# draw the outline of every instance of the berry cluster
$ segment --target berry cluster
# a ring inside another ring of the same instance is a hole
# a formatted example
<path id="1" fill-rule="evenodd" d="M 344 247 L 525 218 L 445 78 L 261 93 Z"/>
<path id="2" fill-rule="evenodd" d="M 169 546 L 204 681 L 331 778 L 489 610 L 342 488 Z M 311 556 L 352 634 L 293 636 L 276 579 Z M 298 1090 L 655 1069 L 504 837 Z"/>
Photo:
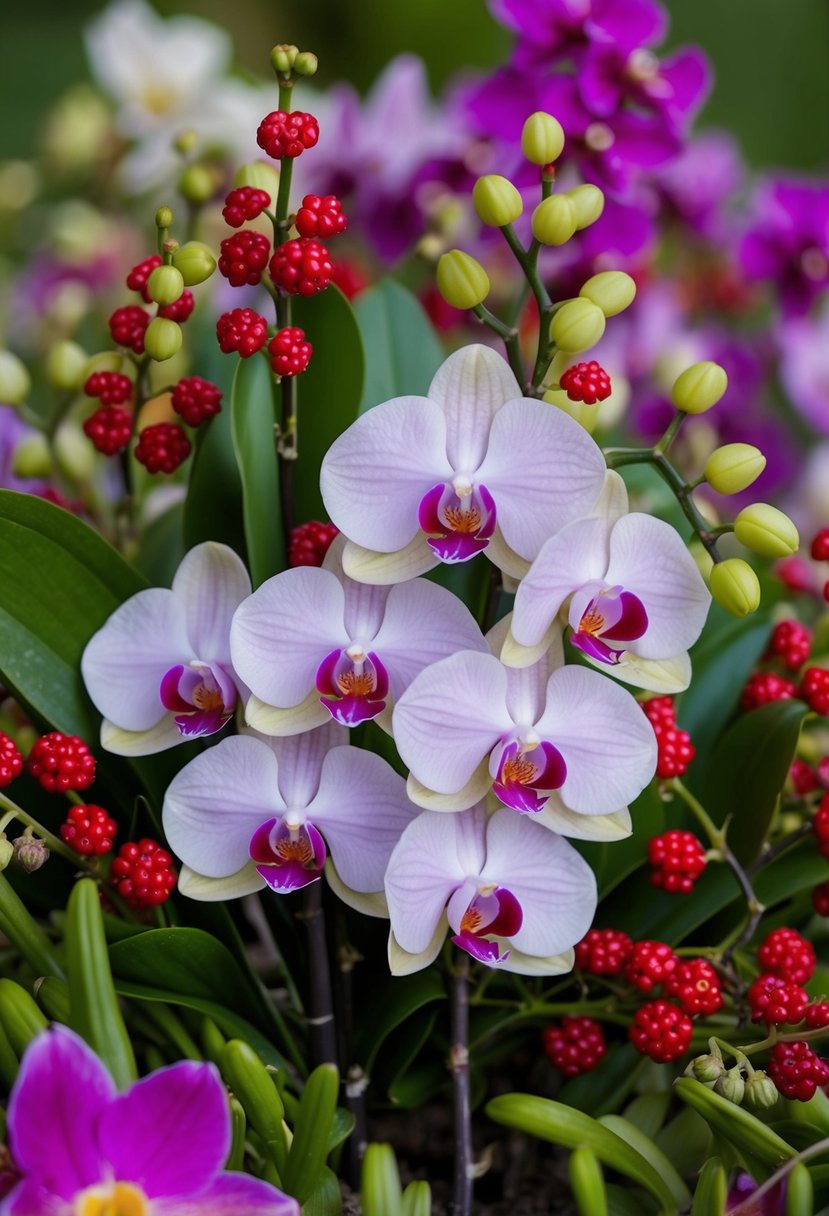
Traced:
<path id="1" fill-rule="evenodd" d="M 103 406 L 122 405 L 131 399 L 133 390 L 133 381 L 127 376 L 113 372 L 102 371 L 92 373 L 87 379 L 84 385 L 84 391 L 87 396 L 100 399 Z"/>
<path id="2" fill-rule="evenodd" d="M 710 1015 L 718 1011 L 724 1004 L 718 975 L 710 963 L 700 957 L 680 962 L 665 980 L 663 986 L 665 994 L 678 1002 L 684 1012 L 690 1015 Z"/>
<path id="3" fill-rule="evenodd" d="M 258 284 L 267 265 L 271 249 L 271 244 L 267 236 L 252 229 L 244 229 L 221 241 L 218 268 L 221 274 L 235 287 Z"/>
<path id="4" fill-rule="evenodd" d="M 744 687 L 741 697 L 741 708 L 747 712 L 776 701 L 795 698 L 797 694 L 797 687 L 791 680 L 772 672 L 759 672 L 751 676 Z"/>
<path id="5" fill-rule="evenodd" d="M 247 186 L 243 186 L 230 191 L 226 198 L 222 214 L 229 227 L 238 228 L 245 222 L 256 218 L 271 205 L 271 197 L 266 191 Z"/>
<path id="6" fill-rule="evenodd" d="M 605 400 L 610 396 L 612 389 L 610 377 L 597 361 L 593 360 L 587 362 L 580 362 L 568 368 L 560 377 L 559 384 L 561 389 L 565 390 L 570 400 L 592 405 Z"/>
<path id="7" fill-rule="evenodd" d="M 774 627 L 770 641 L 768 653 L 769 657 L 779 657 L 787 668 L 793 671 L 798 671 L 808 659 L 811 651 L 811 635 L 809 630 L 796 619 L 788 619 L 780 622 Z"/>
<path id="8" fill-rule="evenodd" d="M 311 296 L 327 288 L 331 279 L 333 267 L 328 250 L 321 242 L 313 238 L 302 237 L 286 241 L 276 249 L 269 263 L 269 273 L 275 287 L 290 295 Z"/>
<path id="9" fill-rule="evenodd" d="M 747 994 L 747 1000 L 751 1010 L 752 1021 L 763 1021 L 768 1025 L 794 1024 L 802 1020 L 810 998 L 805 990 L 796 983 L 782 978 L 777 974 L 765 973 L 759 976 L 750 987 Z"/>
<path id="10" fill-rule="evenodd" d="M 131 290 L 140 293 L 146 304 L 152 302 L 147 290 L 147 283 L 151 273 L 163 264 L 163 260 L 160 255 L 156 254 L 149 257 L 132 268 L 126 277 L 126 286 Z"/>
<path id="11" fill-rule="evenodd" d="M 625 970 L 625 979 L 642 993 L 650 993 L 658 985 L 664 982 L 678 967 L 680 961 L 669 945 L 653 940 L 635 942 Z"/>
<path id="12" fill-rule="evenodd" d="M 117 825 L 104 808 L 93 804 L 72 806 L 66 820 L 60 827 L 60 836 L 70 847 L 82 856 L 103 856 L 111 851 L 117 831 Z"/>
<path id="13" fill-rule="evenodd" d="M 111 866 L 111 881 L 116 892 L 134 909 L 155 907 L 165 902 L 170 896 L 175 885 L 177 875 L 172 863 L 172 856 L 153 839 L 145 838 L 137 842 L 129 842 L 122 845 Z"/>
<path id="14" fill-rule="evenodd" d="M 205 421 L 219 413 L 221 409 L 222 392 L 216 385 L 198 376 L 181 378 L 172 390 L 172 408 L 189 426 L 197 428 Z"/>
<path id="15" fill-rule="evenodd" d="M 316 118 L 308 113 L 297 111 L 289 113 L 280 109 L 269 114 L 261 121 L 257 131 L 257 144 L 273 159 L 289 158 L 294 159 L 307 150 L 315 146 L 319 138 L 319 128 Z"/>
<path id="16" fill-rule="evenodd" d="M 758 948 L 757 959 L 764 972 L 777 976 L 784 980 L 799 984 L 807 983 L 813 976 L 816 966 L 816 957 L 814 948 L 802 935 L 792 928 L 781 927 L 770 932 Z"/>
<path id="17" fill-rule="evenodd" d="M 813 712 L 823 716 L 829 716 L 829 669 L 814 667 L 808 667 L 802 675 L 799 694 Z"/>
<path id="18" fill-rule="evenodd" d="M 112 339 L 115 344 L 127 348 L 140 355 L 144 353 L 145 334 L 151 319 L 150 315 L 145 308 L 134 305 L 118 307 L 111 315 L 109 319 L 109 326 Z"/>
<path id="19" fill-rule="evenodd" d="M 308 238 L 322 237 L 326 239 L 342 233 L 347 228 L 347 217 L 343 214 L 341 201 L 333 195 L 322 196 L 309 194 L 304 197 L 295 219 L 295 225 L 301 237 Z"/>
<path id="20" fill-rule="evenodd" d="M 772 1049 L 770 1059 L 765 1069 L 780 1093 L 787 1099 L 807 1102 L 813 1097 L 817 1089 L 829 1083 L 829 1066 L 816 1055 L 808 1043 L 803 1041 L 779 1042 Z"/>
<path id="21" fill-rule="evenodd" d="M 237 353 L 243 358 L 248 358 L 257 352 L 267 342 L 267 323 L 261 315 L 249 308 L 237 308 L 222 314 L 218 319 L 216 328 L 220 349 L 225 353 Z"/>
<path id="22" fill-rule="evenodd" d="M 670 892 L 688 894 L 693 890 L 695 882 L 706 868 L 705 848 L 692 832 L 673 830 L 651 839 L 648 848 L 648 860 L 654 868 L 651 874 L 651 884 Z"/>
<path id="23" fill-rule="evenodd" d="M 642 703 L 642 707 L 654 730 L 658 746 L 657 776 L 664 780 L 679 776 L 685 773 L 695 754 L 695 750 L 687 733 L 676 726 L 674 700 L 669 696 L 653 697 Z"/>
<path id="24" fill-rule="evenodd" d="M 285 327 L 277 332 L 268 344 L 271 367 L 275 375 L 284 376 L 295 376 L 306 370 L 310 361 L 313 349 L 312 345 L 306 341 L 304 331 L 298 327 Z"/>
<path id="25" fill-rule="evenodd" d="M 134 454 L 136 459 L 146 467 L 150 474 L 161 472 L 169 474 L 175 471 L 190 454 L 191 445 L 184 431 L 178 424 L 163 422 L 145 427 L 140 433 Z"/>
<path id="26" fill-rule="evenodd" d="M 22 773 L 23 766 L 23 760 L 20 752 L 13 739 L 4 733 L 0 733 L 0 788 L 4 788 Z"/>
<path id="27" fill-rule="evenodd" d="M 623 973 L 633 953 L 633 941 L 625 932 L 611 929 L 591 929 L 575 948 L 575 968 L 588 974 L 599 976 L 615 976 Z"/>
<path id="28" fill-rule="evenodd" d="M 93 412 L 83 423 L 84 432 L 99 452 L 108 456 L 113 456 L 127 447 L 131 438 L 133 422 L 132 415 L 120 406 L 112 405 L 105 405 Z"/>
<path id="29" fill-rule="evenodd" d="M 95 761 L 86 743 L 78 737 L 55 731 L 48 733 L 36 740 L 27 758 L 26 765 L 28 773 L 36 779 L 44 789 L 50 792 L 65 792 L 69 790 L 83 790 L 93 783 L 95 775 Z"/>
<path id="30" fill-rule="evenodd" d="M 629 1039 L 637 1050 L 657 1062 L 668 1062 L 676 1060 L 686 1052 L 690 1046 L 693 1032 L 693 1024 L 690 1017 L 677 1006 L 668 1001 L 660 999 L 641 1006 L 635 1013 L 629 1031 Z"/>
<path id="31" fill-rule="evenodd" d="M 583 1016 L 565 1016 L 560 1024 L 552 1024 L 544 1029 L 542 1037 L 544 1049 L 552 1065 L 566 1076 L 575 1076 L 590 1071 L 598 1065 L 606 1054 L 607 1048 L 601 1024 L 591 1018 Z"/>

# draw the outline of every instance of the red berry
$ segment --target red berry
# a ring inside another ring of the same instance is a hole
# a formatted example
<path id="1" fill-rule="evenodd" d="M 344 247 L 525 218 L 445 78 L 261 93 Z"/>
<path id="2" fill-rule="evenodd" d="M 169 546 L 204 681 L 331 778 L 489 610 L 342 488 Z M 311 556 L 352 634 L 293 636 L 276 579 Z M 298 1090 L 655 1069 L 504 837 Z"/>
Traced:
<path id="1" fill-rule="evenodd" d="M 278 159 L 285 157 L 294 158 L 316 145 L 319 137 L 319 128 L 316 118 L 308 113 L 296 111 L 290 113 L 278 110 L 267 115 L 261 122 L 257 131 L 257 143 L 271 158 Z"/>
<path id="2" fill-rule="evenodd" d="M 789 773 L 789 777 L 796 794 L 802 796 L 821 788 L 821 782 L 817 773 L 807 762 L 797 757 L 792 763 Z"/>
<path id="3" fill-rule="evenodd" d="M 567 395 L 571 400 L 592 405 L 609 397 L 612 390 L 611 380 L 608 374 L 596 360 L 580 362 L 566 369 L 559 379 L 560 388 L 566 391 Z"/>
<path id="4" fill-rule="evenodd" d="M 234 228 L 239 228 L 244 222 L 252 220 L 259 216 L 271 203 L 271 197 L 266 191 L 248 186 L 244 186 L 230 191 L 226 198 L 225 205 L 222 213 L 227 224 Z"/>
<path id="5" fill-rule="evenodd" d="M 817 914 L 824 917 L 829 917 L 829 881 L 826 881 L 813 888 L 812 895 L 812 904 Z"/>
<path id="6" fill-rule="evenodd" d="M 790 591 L 796 593 L 808 593 L 813 591 L 813 585 L 812 569 L 806 560 L 796 555 L 792 555 L 775 563 L 773 571 Z"/>
<path id="7" fill-rule="evenodd" d="M 816 667 L 811 667 L 806 669 L 801 681 L 800 690 L 800 695 L 807 703 L 810 709 L 823 716 L 829 716 L 829 670 Z"/>
<path id="8" fill-rule="evenodd" d="M 809 1027 L 815 1029 L 822 1029 L 829 1026 L 829 1002 L 825 1001 L 811 1003 L 806 1010 L 804 1016 L 804 1020 Z"/>
<path id="9" fill-rule="evenodd" d="M 93 804 L 77 805 L 71 808 L 64 823 L 60 827 L 61 838 L 80 855 L 102 856 L 111 851 L 117 831 L 117 825 L 104 808 Z"/>
<path id="10" fill-rule="evenodd" d="M 325 289 L 329 284 L 333 269 L 328 250 L 316 239 L 300 238 L 285 242 L 276 249 L 270 261 L 269 272 L 276 287 L 289 294 L 309 296 Z"/>
<path id="11" fill-rule="evenodd" d="M 819 530 L 813 539 L 811 545 L 811 555 L 814 560 L 819 561 L 825 561 L 829 560 L 829 526 Z"/>
<path id="12" fill-rule="evenodd" d="M 0 788 L 6 787 L 22 772 L 23 764 L 22 756 L 13 739 L 4 733 L 0 733 Z"/>
<path id="13" fill-rule="evenodd" d="M 822 591 L 822 598 L 829 604 L 829 579 L 824 584 Z"/>
<path id="14" fill-rule="evenodd" d="M 86 743 L 78 737 L 55 731 L 48 733 L 36 740 L 27 758 L 26 767 L 29 774 L 37 779 L 42 787 L 50 792 L 65 792 L 69 790 L 83 790 L 93 783 L 95 775 L 95 761 Z"/>
<path id="15" fill-rule="evenodd" d="M 180 379 L 172 391 L 172 408 L 190 427 L 198 427 L 205 421 L 219 413 L 221 409 L 222 392 L 216 385 L 198 376 L 193 376 Z"/>
<path id="16" fill-rule="evenodd" d="M 666 779 L 683 775 L 696 754 L 690 739 L 690 735 L 676 726 L 673 698 L 669 696 L 652 697 L 641 703 L 643 710 L 651 723 L 657 740 L 658 756 L 656 773 L 659 778 Z"/>
<path id="17" fill-rule="evenodd" d="M 306 370 L 312 354 L 313 346 L 305 340 L 305 332 L 300 327 L 287 327 L 278 331 L 268 344 L 272 370 L 276 374 L 282 376 L 291 376 L 299 374 Z"/>
<path id="18" fill-rule="evenodd" d="M 122 845 L 111 867 L 112 885 L 131 908 L 142 908 L 158 906 L 169 898 L 176 881 L 176 872 L 172 865 L 172 856 L 154 840 L 145 838 L 137 842 L 129 842 Z"/>
<path id="19" fill-rule="evenodd" d="M 762 974 L 750 987 L 747 994 L 747 999 L 752 1011 L 752 1021 L 765 1021 L 769 1025 L 793 1024 L 801 1021 L 809 1000 L 808 994 L 797 984 L 773 974 Z"/>
<path id="20" fill-rule="evenodd" d="M 128 446 L 132 432 L 132 416 L 119 406 L 106 405 L 98 409 L 83 422 L 83 430 L 98 451 L 107 456 L 113 456 Z"/>
<path id="21" fill-rule="evenodd" d="M 347 259 L 339 258 L 333 268 L 331 280 L 349 300 L 353 299 L 369 285 L 365 274 L 357 264 Z"/>
<path id="22" fill-rule="evenodd" d="M 817 839 L 819 851 L 829 859 L 829 794 L 825 794 L 822 799 L 812 821 L 812 828 Z"/>
<path id="23" fill-rule="evenodd" d="M 544 1049 L 552 1065 L 566 1076 L 575 1076 L 589 1071 L 596 1067 L 605 1056 L 607 1050 L 603 1030 L 600 1023 L 589 1017 L 564 1016 L 561 1025 L 553 1024 L 545 1028 L 542 1035 Z"/>
<path id="24" fill-rule="evenodd" d="M 712 966 L 704 959 L 699 958 L 680 962 L 676 969 L 664 982 L 664 991 L 666 996 L 676 999 L 684 1011 L 690 1015 L 702 1014 L 709 1015 L 718 1011 L 722 1006 L 723 1002 L 718 975 Z"/>
<path id="25" fill-rule="evenodd" d="M 267 323 L 261 315 L 249 308 L 237 308 L 223 314 L 218 318 L 216 328 L 220 349 L 225 353 L 237 353 L 243 358 L 248 358 L 258 351 L 267 341 Z"/>
<path id="26" fill-rule="evenodd" d="M 669 892 L 690 893 L 706 866 L 705 850 L 696 836 L 692 832 L 673 830 L 651 839 L 648 848 L 648 859 L 655 868 L 650 876 L 652 884 Z"/>
<path id="27" fill-rule="evenodd" d="M 118 373 L 102 371 L 91 374 L 85 382 L 84 391 L 87 396 L 100 399 L 102 405 L 122 405 L 131 398 L 133 390 L 133 381 L 128 377 Z"/>
<path id="28" fill-rule="evenodd" d="M 171 304 L 159 306 L 157 315 L 166 319 L 172 320 L 180 324 L 188 320 L 194 309 L 194 298 L 192 292 L 185 290 L 179 298 Z"/>
<path id="29" fill-rule="evenodd" d="M 785 665 L 792 670 L 798 670 L 809 658 L 811 647 L 811 635 L 809 630 L 797 620 L 789 619 L 777 624 L 772 633 L 769 648 L 769 654 L 781 657 Z"/>
<path id="30" fill-rule="evenodd" d="M 116 309 L 109 318 L 110 332 L 114 343 L 130 348 L 135 354 L 142 354 L 144 350 L 144 336 L 151 319 L 150 315 L 145 309 L 138 306 L 127 306 Z"/>
<path id="31" fill-rule="evenodd" d="M 158 423 L 144 428 L 140 433 L 134 454 L 136 459 L 146 467 L 149 473 L 154 474 L 160 472 L 170 474 L 176 470 L 190 454 L 191 444 L 182 428 L 176 423 Z"/>
<path id="32" fill-rule="evenodd" d="M 693 1032 L 693 1025 L 690 1018 L 679 1007 L 665 1000 L 656 1000 L 640 1007 L 636 1012 L 629 1030 L 629 1038 L 637 1050 L 657 1062 L 669 1062 L 677 1059 L 689 1049 Z"/>
<path id="33" fill-rule="evenodd" d="M 310 194 L 304 197 L 296 216 L 295 225 L 301 236 L 306 238 L 319 237 L 326 239 L 341 234 L 347 227 L 347 217 L 343 214 L 341 201 L 334 195 L 321 196 Z"/>
<path id="34" fill-rule="evenodd" d="M 786 699 L 791 699 L 797 696 L 797 688 L 790 680 L 771 672 L 755 673 L 746 683 L 741 698 L 741 706 L 743 710 L 750 711 L 770 703 Z"/>
<path id="35" fill-rule="evenodd" d="M 625 932 L 612 929 L 591 929 L 575 948 L 575 967 L 588 974 L 597 975 L 618 975 L 623 972 L 633 953 L 633 941 Z"/>
<path id="36" fill-rule="evenodd" d="M 292 529 L 289 548 L 289 567 L 306 566 L 321 566 L 328 550 L 335 537 L 339 534 L 339 530 L 331 523 L 325 524 L 319 521 L 310 521 Z"/>
<path id="37" fill-rule="evenodd" d="M 625 971 L 625 978 L 640 991 L 648 993 L 675 971 L 680 961 L 669 945 L 656 941 L 647 940 L 634 943 L 632 953 Z"/>
<path id="38" fill-rule="evenodd" d="M 795 984 L 807 983 L 813 975 L 816 967 L 816 957 L 814 947 L 794 929 L 783 927 L 771 931 L 758 948 L 757 959 L 764 972 L 770 973 Z"/>
<path id="39" fill-rule="evenodd" d="M 270 254 L 271 243 L 267 236 L 252 229 L 245 229 L 221 241 L 218 268 L 221 274 L 228 279 L 232 286 L 256 285 L 260 282 Z"/>
<path id="40" fill-rule="evenodd" d="M 147 282 L 152 271 L 163 264 L 163 260 L 160 255 L 156 254 L 149 257 L 134 267 L 128 274 L 126 278 L 126 285 L 130 289 L 141 293 L 145 302 L 152 303 L 145 289 Z"/>
<path id="41" fill-rule="evenodd" d="M 824 1086 L 829 1080 L 829 1066 L 817 1056 L 806 1041 L 778 1042 L 772 1049 L 770 1058 L 765 1068 L 780 1093 L 787 1099 L 805 1102 L 811 1099 L 819 1086 Z"/>

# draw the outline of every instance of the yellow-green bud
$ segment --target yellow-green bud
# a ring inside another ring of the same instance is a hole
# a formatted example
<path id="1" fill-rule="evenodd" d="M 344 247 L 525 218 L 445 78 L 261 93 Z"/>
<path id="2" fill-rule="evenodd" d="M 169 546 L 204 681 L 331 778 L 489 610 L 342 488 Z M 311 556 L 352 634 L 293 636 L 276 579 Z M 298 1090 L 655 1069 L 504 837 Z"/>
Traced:
<path id="1" fill-rule="evenodd" d="M 294 66 L 296 58 L 299 52 L 297 46 L 290 44 L 279 44 L 274 46 L 270 54 L 270 59 L 274 72 L 286 74 L 290 73 Z"/>
<path id="2" fill-rule="evenodd" d="M 181 327 L 175 322 L 166 318 L 156 316 L 148 325 L 145 336 L 145 350 L 150 357 L 158 362 L 165 361 L 177 354 L 182 344 L 183 337 Z"/>
<path id="3" fill-rule="evenodd" d="M 5 870 L 11 861 L 14 855 L 14 848 L 12 842 L 8 840 L 4 831 L 0 836 L 0 871 Z"/>
<path id="4" fill-rule="evenodd" d="M 752 484 L 766 467 L 766 458 L 760 450 L 752 445 L 741 443 L 732 443 L 717 449 L 710 455 L 704 466 L 704 476 L 709 485 L 716 491 L 723 494 L 732 494 L 740 492 Z"/>
<path id="5" fill-rule="evenodd" d="M 295 74 L 302 76 L 309 77 L 315 75 L 318 69 L 318 58 L 314 53 L 305 51 L 298 53 L 295 59 L 293 67 Z"/>
<path id="6" fill-rule="evenodd" d="M 147 292 L 153 302 L 163 306 L 171 304 L 178 300 L 184 291 L 184 280 L 181 272 L 172 265 L 161 265 L 152 271 L 147 281 Z"/>
<path id="7" fill-rule="evenodd" d="M 279 172 L 272 164 L 261 161 L 254 161 L 241 166 L 234 176 L 233 183 L 234 187 L 247 186 L 265 191 L 270 195 L 272 202 L 276 200 L 279 184 Z"/>
<path id="8" fill-rule="evenodd" d="M 721 366 L 713 362 L 703 361 L 692 365 L 684 370 L 675 381 L 672 390 L 672 399 L 677 409 L 689 414 L 701 414 L 713 407 L 723 396 L 728 386 L 727 374 Z"/>
<path id="9" fill-rule="evenodd" d="M 471 309 L 481 304 L 490 292 L 490 283 L 487 273 L 479 262 L 461 250 L 454 249 L 440 256 L 437 267 L 437 284 L 439 292 L 448 303 L 458 309 Z"/>
<path id="10" fill-rule="evenodd" d="M 713 1083 L 725 1072 L 722 1056 L 718 1054 L 709 1054 L 696 1057 L 692 1062 L 692 1067 L 695 1078 L 704 1083 Z"/>
<path id="11" fill-rule="evenodd" d="M 593 224 L 602 214 L 605 202 L 605 197 L 601 189 L 592 184 L 583 184 L 567 192 L 567 196 L 571 201 L 575 209 L 577 220 L 577 229 L 581 230 Z"/>
<path id="12" fill-rule="evenodd" d="M 123 357 L 118 351 L 103 351 L 90 356 L 83 368 L 80 378 L 80 384 L 84 385 L 89 377 L 95 372 L 122 372 Z"/>
<path id="13" fill-rule="evenodd" d="M 7 350 L 0 350 L 0 403 L 12 406 L 17 406 L 22 404 L 28 396 L 31 386 L 30 376 L 25 366 L 18 356 Z"/>
<path id="14" fill-rule="evenodd" d="M 543 400 L 561 410 L 572 418 L 590 434 L 594 432 L 598 419 L 598 411 L 596 406 L 589 406 L 581 402 L 571 400 L 565 391 L 560 389 L 551 389 L 544 393 Z"/>
<path id="15" fill-rule="evenodd" d="M 588 299 L 599 307 L 606 317 L 614 316 L 625 310 L 634 300 L 636 293 L 636 284 L 631 276 L 621 271 L 607 271 L 598 273 L 587 280 L 581 288 L 579 293 L 581 297 Z"/>
<path id="16" fill-rule="evenodd" d="M 533 236 L 542 244 L 552 246 L 560 246 L 567 242 L 575 233 L 577 226 L 575 209 L 570 199 L 565 195 L 553 195 L 539 203 L 533 213 L 531 223 Z"/>
<path id="17" fill-rule="evenodd" d="M 572 353 L 585 351 L 597 343 L 603 335 L 606 324 L 604 313 L 598 306 L 583 298 L 577 298 L 564 302 L 553 317 L 550 327 L 550 336 L 561 351 Z"/>
<path id="18" fill-rule="evenodd" d="M 46 360 L 46 373 L 49 383 L 58 390 L 69 392 L 77 390 L 82 385 L 82 374 L 88 360 L 87 352 L 76 342 L 66 339 L 53 346 L 48 353 Z"/>
<path id="19" fill-rule="evenodd" d="M 65 421 L 58 427 L 53 440 L 53 449 L 56 461 L 61 471 L 75 482 L 82 482 L 89 480 L 93 475 L 97 461 L 96 451 L 78 424 L 72 421 Z"/>
<path id="20" fill-rule="evenodd" d="M 215 171 L 205 164 L 193 164 L 186 168 L 179 179 L 178 188 L 182 196 L 188 201 L 194 204 L 202 204 L 211 199 L 216 192 L 219 183 Z"/>
<path id="21" fill-rule="evenodd" d="M 175 150 L 182 155 L 187 155 L 195 150 L 198 142 L 198 137 L 196 131 L 189 129 L 179 133 L 176 137 L 173 144 Z"/>
<path id="22" fill-rule="evenodd" d="M 173 211 L 167 206 L 162 206 L 157 211 L 155 217 L 155 221 L 157 229 L 163 229 L 171 227 L 173 223 Z"/>
<path id="23" fill-rule="evenodd" d="M 777 1103 L 779 1095 L 778 1091 L 772 1080 L 764 1070 L 756 1070 L 746 1078 L 745 1087 L 745 1105 L 760 1110 L 769 1109 Z"/>
<path id="24" fill-rule="evenodd" d="M 748 563 L 738 558 L 730 558 L 714 564 L 710 575 L 709 588 L 713 598 L 718 604 L 735 617 L 743 617 L 755 611 L 759 606 L 761 594 L 759 581 L 755 572 Z"/>
<path id="25" fill-rule="evenodd" d="M 172 265 L 181 273 L 184 285 L 188 287 L 200 284 L 211 276 L 216 268 L 216 261 L 208 247 L 199 241 L 190 241 L 182 245 L 172 253 Z"/>
<path id="26" fill-rule="evenodd" d="M 478 216 L 484 224 L 495 227 L 501 227 L 513 223 L 523 212 L 523 203 L 519 191 L 509 180 L 500 175 L 490 174 L 478 179 L 473 189 L 473 204 Z"/>
<path id="27" fill-rule="evenodd" d="M 535 165 L 544 166 L 557 160 L 563 150 L 565 139 L 563 128 L 556 118 L 544 111 L 536 111 L 526 120 L 522 130 L 521 145 L 524 156 Z"/>
<path id="28" fill-rule="evenodd" d="M 719 1076 L 715 1082 L 714 1087 L 715 1092 L 730 1102 L 736 1105 L 741 1105 L 745 1092 L 745 1082 L 739 1067 L 734 1066 Z"/>
<path id="29" fill-rule="evenodd" d="M 46 437 L 39 433 L 34 433 L 23 439 L 14 450 L 12 461 L 12 470 L 15 475 L 22 478 L 46 478 L 50 473 L 52 468 L 51 451 Z"/>
<path id="30" fill-rule="evenodd" d="M 735 535 L 742 545 L 761 555 L 774 558 L 786 557 L 796 552 L 799 546 L 799 533 L 793 521 L 783 512 L 769 504 L 755 503 L 743 509 L 737 516 L 734 526 Z"/>

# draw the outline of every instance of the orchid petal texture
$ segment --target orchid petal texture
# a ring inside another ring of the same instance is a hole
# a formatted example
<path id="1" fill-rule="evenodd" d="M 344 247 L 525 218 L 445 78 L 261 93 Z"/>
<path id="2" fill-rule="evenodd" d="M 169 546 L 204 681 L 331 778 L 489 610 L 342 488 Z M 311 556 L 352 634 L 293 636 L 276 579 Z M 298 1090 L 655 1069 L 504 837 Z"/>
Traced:
<path id="1" fill-rule="evenodd" d="M 214 733 L 225 725 L 234 711 L 237 695 L 247 692 L 233 670 L 230 653 L 230 624 L 236 608 L 250 593 L 250 579 L 242 562 L 230 547 L 209 541 L 190 550 L 179 567 L 170 590 L 155 587 L 138 593 L 121 605 L 90 640 L 82 656 L 81 669 L 90 698 L 103 716 L 102 745 L 120 755 L 147 755 L 166 749 L 187 738 Z"/>
<path id="2" fill-rule="evenodd" d="M 464 561 L 485 550 L 497 528 L 505 546 L 521 559 L 531 561 L 549 536 L 590 510 L 602 488 L 606 464 L 600 450 L 582 428 L 567 416 L 523 395 L 505 360 L 487 346 L 471 345 L 451 354 L 435 375 L 427 397 L 400 397 L 371 408 L 335 441 L 322 463 L 321 489 L 330 517 L 349 540 L 342 561 L 348 574 L 380 584 L 419 574 L 442 561 Z"/>

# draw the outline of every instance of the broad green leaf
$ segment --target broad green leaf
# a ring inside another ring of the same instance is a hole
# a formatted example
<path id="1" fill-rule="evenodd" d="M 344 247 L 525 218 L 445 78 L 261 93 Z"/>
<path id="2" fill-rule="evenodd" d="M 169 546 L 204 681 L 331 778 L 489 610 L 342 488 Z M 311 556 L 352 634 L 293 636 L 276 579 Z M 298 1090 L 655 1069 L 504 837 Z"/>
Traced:
<path id="1" fill-rule="evenodd" d="M 632 835 L 623 840 L 610 842 L 591 842 L 573 841 L 574 845 L 590 864 L 596 875 L 601 900 L 643 863 L 647 855 L 647 844 L 650 839 L 664 830 L 666 817 L 665 807 L 655 782 L 651 782 L 631 805 Z"/>
<path id="2" fill-rule="evenodd" d="M 330 1168 L 324 1167 L 315 1189 L 302 1206 L 302 1216 L 341 1216 L 342 1210 L 342 1200 L 340 1187 L 337 1177 Z"/>
<path id="3" fill-rule="evenodd" d="M 397 1164 L 392 1147 L 388 1144 L 373 1143 L 367 1146 L 362 1165 L 360 1193 L 363 1213 L 367 1216 L 400 1216 L 402 1192 Z"/>
<path id="4" fill-rule="evenodd" d="M 362 1063 L 367 1073 L 372 1074 L 377 1053 L 388 1036 L 418 1010 L 431 1002 L 443 999 L 446 991 L 444 979 L 437 968 L 430 968 L 410 976 L 396 978 L 386 983 L 380 991 L 373 995 L 373 1016 L 364 1020 L 357 1030 L 354 1052 L 354 1058 Z"/>
<path id="5" fill-rule="evenodd" d="M 285 553 L 279 483 L 279 473 L 274 430 L 275 416 L 274 383 L 267 362 L 258 355 L 240 361 L 233 382 L 230 408 L 232 441 L 241 480 L 244 530 L 250 572 L 254 588 L 285 567 Z"/>
<path id="6" fill-rule="evenodd" d="M 170 586 L 174 575 L 184 555 L 183 524 L 184 503 L 178 501 L 144 527 L 138 553 L 135 558 L 135 566 L 153 586 Z"/>
<path id="7" fill-rule="evenodd" d="M 566 1082 L 559 1094 L 562 1102 L 596 1117 L 618 1109 L 635 1085 L 645 1063 L 640 1054 L 635 1051 L 631 1044 L 625 1043 L 610 1053 L 602 1063 L 602 1069 L 585 1073 Z"/>
<path id="8" fill-rule="evenodd" d="M 425 395 L 434 374 L 444 359 L 443 348 L 425 312 L 417 299 L 406 289 L 390 278 L 383 278 L 358 298 L 354 309 L 366 351 L 366 379 L 360 406 L 360 413 L 381 402 L 403 395 Z"/>
<path id="9" fill-rule="evenodd" d="M 600 1122 L 616 1134 L 633 1148 L 657 1170 L 671 1191 L 678 1208 L 683 1208 L 690 1203 L 691 1196 L 686 1185 L 669 1159 L 653 1142 L 651 1138 L 641 1131 L 626 1118 L 613 1114 L 608 1114 L 601 1117 Z"/>
<path id="10" fill-rule="evenodd" d="M 675 1094 L 703 1117 L 713 1130 L 726 1138 L 740 1151 L 755 1158 L 766 1167 L 775 1168 L 795 1155 L 795 1150 L 769 1127 L 763 1123 L 746 1109 L 735 1105 L 692 1078 L 683 1076 L 675 1083 L 674 1090 Z"/>
<path id="11" fill-rule="evenodd" d="M 201 427 L 197 433 L 184 509 L 183 536 L 185 547 L 189 549 L 202 542 L 212 540 L 230 545 L 244 560 L 246 553 L 243 513 L 242 483 L 234 451 L 231 402 L 226 400 L 220 413 Z"/>
<path id="12" fill-rule="evenodd" d="M 386 1048 L 377 1058 L 373 1078 L 379 1087 L 385 1087 L 394 1102 L 399 1081 L 410 1071 L 420 1072 L 420 1061 L 413 1069 L 412 1066 L 431 1037 L 437 1020 L 437 1009 L 421 1009 L 409 1017 L 396 1034 L 387 1041 Z"/>

